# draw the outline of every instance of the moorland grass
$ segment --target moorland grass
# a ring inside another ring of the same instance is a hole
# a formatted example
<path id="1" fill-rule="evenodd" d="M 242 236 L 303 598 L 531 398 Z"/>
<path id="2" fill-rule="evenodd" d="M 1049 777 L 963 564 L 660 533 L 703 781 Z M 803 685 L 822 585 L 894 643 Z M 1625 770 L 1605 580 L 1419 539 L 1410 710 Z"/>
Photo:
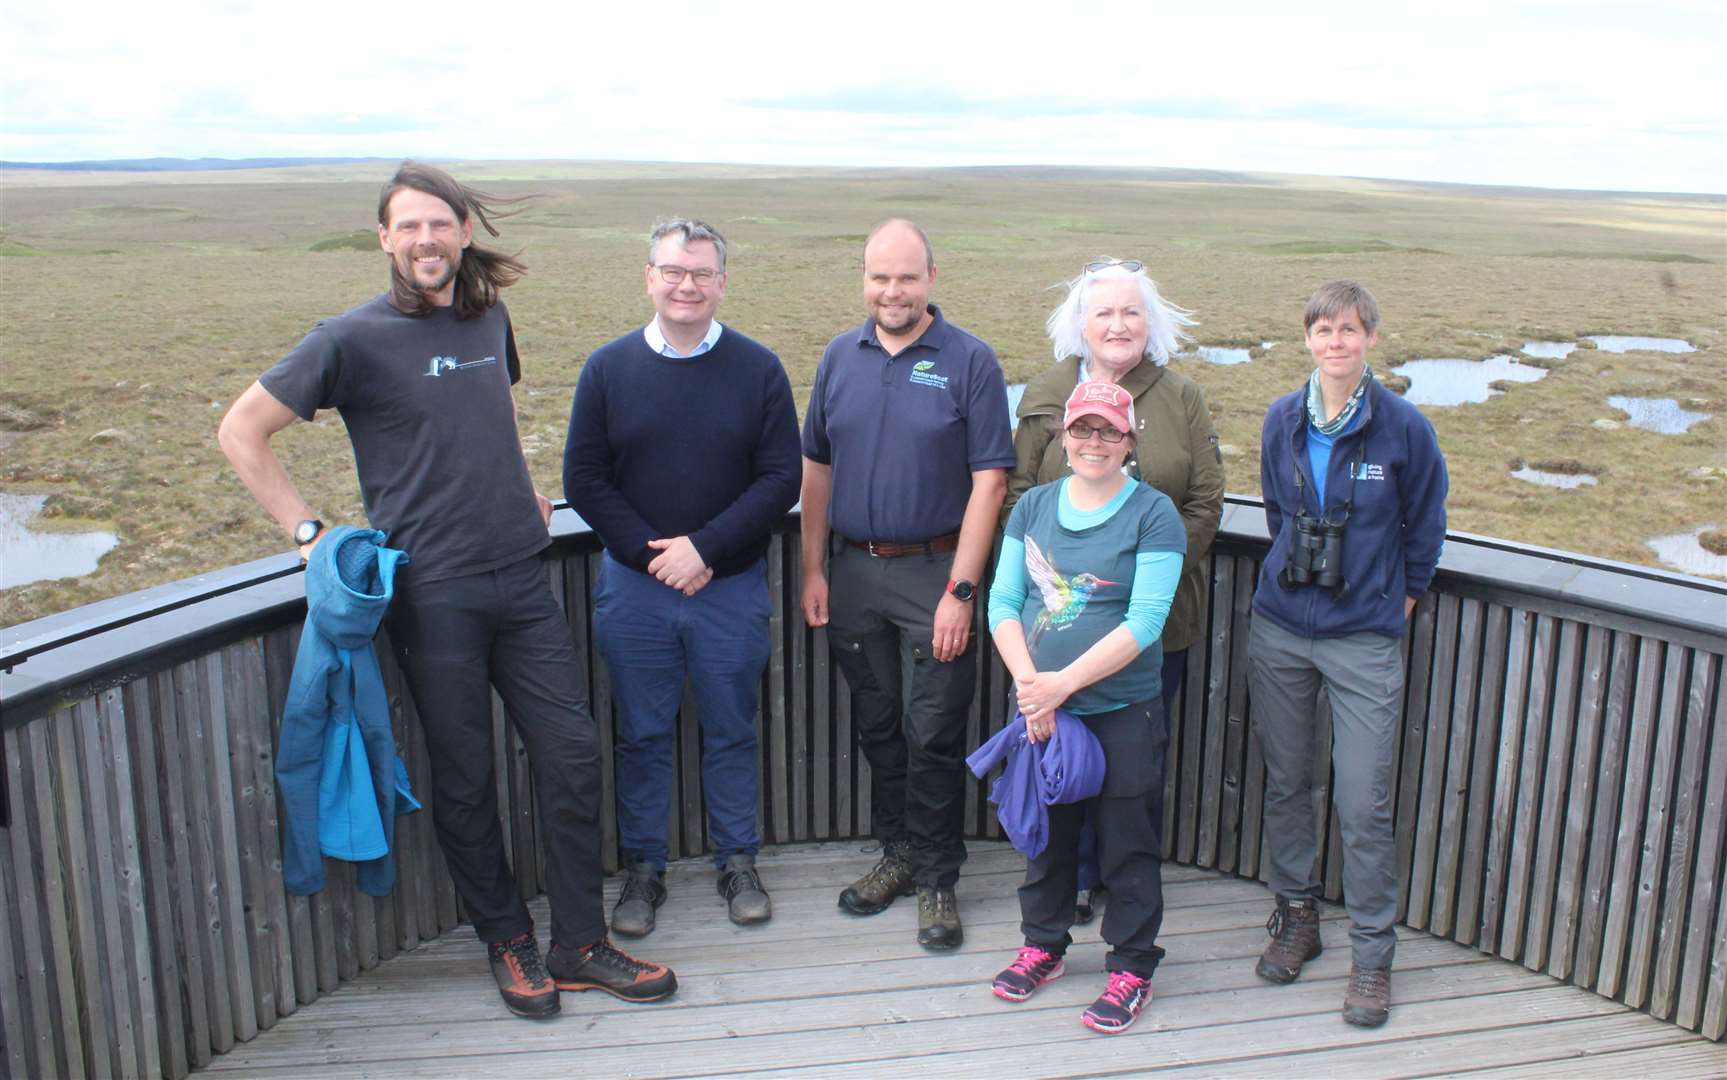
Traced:
<path id="1" fill-rule="evenodd" d="M 1635 562 L 1651 561 L 1645 539 L 1720 521 L 1727 498 L 1722 381 L 1727 374 L 1727 204 L 1718 198 L 1535 192 L 1301 177 L 1087 170 L 831 170 L 484 161 L 454 169 L 462 178 L 506 194 L 541 194 L 503 222 L 502 246 L 522 252 L 531 274 L 506 294 L 526 367 L 518 398 L 530 469 L 542 491 L 557 496 L 571 391 L 585 355 L 648 317 L 641 272 L 651 220 L 672 212 L 705 217 L 728 235 L 731 278 L 722 319 L 777 350 L 802 408 L 824 343 L 860 318 L 860 240 L 880 218 L 906 212 L 931 232 L 939 265 L 935 295 L 949 317 L 995 344 L 1011 381 L 1026 381 L 1051 360 L 1042 322 L 1081 263 L 1101 255 L 1145 259 L 1168 297 L 1198 313 L 1198 344 L 1252 344 L 1253 362 L 1226 367 L 1176 360 L 1205 390 L 1224 444 L 1229 490 L 1257 492 L 1259 427 L 1268 402 L 1300 385 L 1311 365 L 1301 341 L 1301 306 L 1317 283 L 1356 276 L 1374 288 L 1384 312 L 1376 371 L 1419 357 L 1514 355 L 1526 340 L 1579 340 L 1585 331 L 1684 337 L 1699 352 L 1610 354 L 1582 346 L 1539 383 L 1514 385 L 1485 403 L 1428 411 L 1450 463 L 1452 527 Z M 104 519 L 122 538 L 94 575 L 0 592 L 0 626 L 284 549 L 289 545 L 233 476 L 213 437 L 224 408 L 319 319 L 355 306 L 386 287 L 386 265 L 373 236 L 376 189 L 391 166 L 378 164 L 102 179 L 1 175 L 0 225 L 7 241 L 46 256 L 13 261 L 0 277 L 5 330 L 0 348 L 0 489 L 76 496 L 78 520 Z M 281 433 L 275 445 L 308 499 L 330 522 L 363 520 L 350 450 L 338 415 L 326 414 Z M 1605 403 L 1610 394 L 1674 397 L 1716 415 L 1680 437 L 1591 424 L 1621 415 Z M 1504 463 L 1517 458 L 1611 463 L 1599 486 L 1563 493 L 1512 480 Z"/>

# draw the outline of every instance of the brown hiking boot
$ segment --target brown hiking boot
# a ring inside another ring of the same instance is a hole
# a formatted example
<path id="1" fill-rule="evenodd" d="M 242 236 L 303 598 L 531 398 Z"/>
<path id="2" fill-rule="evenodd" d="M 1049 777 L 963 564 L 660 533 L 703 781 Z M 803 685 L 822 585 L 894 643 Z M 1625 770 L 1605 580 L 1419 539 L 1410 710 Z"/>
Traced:
<path id="1" fill-rule="evenodd" d="M 1362 1027 L 1376 1027 L 1384 1024 L 1388 1018 L 1390 998 L 1390 968 L 1362 968 L 1352 965 L 1344 1000 L 1343 1017 L 1346 1022 Z"/>
<path id="2" fill-rule="evenodd" d="M 504 1002 L 513 1014 L 530 1018 L 543 1018 L 557 1014 L 560 1010 L 557 989 L 548 973 L 531 930 L 508 941 L 487 945 L 490 965 Z"/>
<path id="3" fill-rule="evenodd" d="M 1256 972 L 1260 977 L 1279 984 L 1286 984 L 1295 980 L 1305 962 L 1319 956 L 1322 952 L 1317 903 L 1312 897 L 1293 900 L 1280 896 L 1276 900 L 1276 908 L 1267 923 L 1267 930 L 1272 938 L 1257 964 Z"/>
<path id="4" fill-rule="evenodd" d="M 914 890 L 911 867 L 900 845 L 886 844 L 879 862 L 862 877 L 843 890 L 838 901 L 841 908 L 855 915 L 873 915 L 886 909 L 897 897 L 911 895 Z"/>
<path id="5" fill-rule="evenodd" d="M 918 900 L 919 928 L 916 939 L 919 945 L 929 950 L 944 951 L 956 948 L 963 942 L 963 930 L 953 887 L 917 886 L 916 891 Z"/>

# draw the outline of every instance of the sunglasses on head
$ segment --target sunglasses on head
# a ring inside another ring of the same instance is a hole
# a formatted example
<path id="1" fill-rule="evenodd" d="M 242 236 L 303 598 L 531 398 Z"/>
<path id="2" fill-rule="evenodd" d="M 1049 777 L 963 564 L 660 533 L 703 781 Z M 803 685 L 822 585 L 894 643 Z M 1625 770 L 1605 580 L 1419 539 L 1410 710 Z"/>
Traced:
<path id="1" fill-rule="evenodd" d="M 1139 260 L 1103 259 L 1087 263 L 1084 268 L 1085 273 L 1095 273 L 1113 267 L 1119 267 L 1130 273 L 1135 273 L 1144 269 L 1145 264 Z"/>

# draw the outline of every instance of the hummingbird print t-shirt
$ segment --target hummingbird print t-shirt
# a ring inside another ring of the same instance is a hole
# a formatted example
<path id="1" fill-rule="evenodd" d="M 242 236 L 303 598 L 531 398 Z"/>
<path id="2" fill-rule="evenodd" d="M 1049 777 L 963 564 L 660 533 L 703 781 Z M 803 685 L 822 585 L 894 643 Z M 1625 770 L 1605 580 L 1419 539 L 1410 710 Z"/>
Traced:
<path id="1" fill-rule="evenodd" d="M 1054 671 L 1066 666 L 1130 618 L 1129 604 L 1147 597 L 1147 587 L 1162 594 L 1161 614 L 1166 614 L 1187 542 L 1180 516 L 1169 498 L 1142 482 L 1130 481 L 1113 502 L 1089 514 L 1064 505 L 1066 479 L 1034 487 L 1012 508 L 1005 530 L 1004 557 L 1015 545 L 1023 547 L 1024 573 L 1016 582 L 999 570 L 995 590 L 1024 591 L 1018 613 L 1033 662 L 1040 671 Z M 1077 714 L 1104 711 L 1159 696 L 1161 655 L 1154 631 L 1145 638 L 1136 633 L 1145 647 L 1124 669 L 1077 692 L 1063 707 Z"/>

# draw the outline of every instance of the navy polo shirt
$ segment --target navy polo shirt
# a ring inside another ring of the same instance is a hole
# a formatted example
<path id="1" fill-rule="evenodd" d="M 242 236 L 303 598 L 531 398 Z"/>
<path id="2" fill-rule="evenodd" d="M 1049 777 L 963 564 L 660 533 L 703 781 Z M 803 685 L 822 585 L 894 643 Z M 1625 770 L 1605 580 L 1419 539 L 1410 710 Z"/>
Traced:
<path id="1" fill-rule="evenodd" d="M 879 342 L 873 320 L 839 335 L 828 344 L 817 372 L 803 429 L 803 455 L 834 470 L 828 522 L 834 531 L 853 539 L 911 543 L 951 533 L 959 529 L 971 491 L 973 471 L 1012 468 L 1015 464 L 1004 376 L 994 351 L 978 337 L 947 322 L 936 305 L 929 306 L 933 321 L 916 342 L 891 357 Z"/>

